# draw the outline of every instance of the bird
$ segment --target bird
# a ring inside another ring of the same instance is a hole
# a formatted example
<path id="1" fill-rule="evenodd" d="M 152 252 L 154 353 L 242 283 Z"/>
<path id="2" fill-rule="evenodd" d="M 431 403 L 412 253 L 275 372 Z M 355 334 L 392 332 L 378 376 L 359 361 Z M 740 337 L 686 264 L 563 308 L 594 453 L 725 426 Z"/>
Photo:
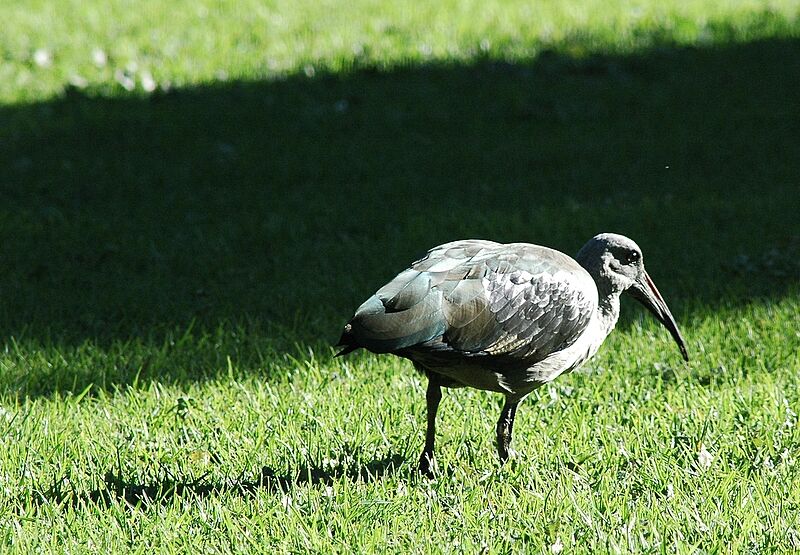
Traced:
<path id="1" fill-rule="evenodd" d="M 427 423 L 425 441 L 418 468 L 427 477 L 435 474 L 434 446 L 437 413 L 444 388 L 468 387 L 504 394 L 505 400 L 496 428 L 497 451 L 501 464 L 508 460 L 517 405 L 535 389 L 577 368 L 594 356 L 619 319 L 621 293 L 627 293 L 643 304 L 668 331 L 677 344 L 684 360 L 690 360 L 685 342 L 671 312 L 645 268 L 641 248 L 630 238 L 614 233 L 601 233 L 591 238 L 573 258 L 557 250 L 528 243 L 500 243 L 487 240 L 458 240 L 434 247 L 363 302 L 345 326 L 338 344 L 340 357 L 361 348 L 379 354 L 392 354 L 409 360 L 428 381 L 426 393 Z"/>

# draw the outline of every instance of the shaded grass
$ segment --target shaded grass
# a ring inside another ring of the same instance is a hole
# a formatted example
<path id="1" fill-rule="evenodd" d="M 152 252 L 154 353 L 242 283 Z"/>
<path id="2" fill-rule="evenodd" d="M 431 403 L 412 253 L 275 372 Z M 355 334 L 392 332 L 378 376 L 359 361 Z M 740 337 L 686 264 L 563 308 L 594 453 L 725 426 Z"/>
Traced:
<path id="1" fill-rule="evenodd" d="M 248 367 L 268 368 L 274 355 L 301 342 L 319 349 L 337 339 L 339 327 L 363 297 L 432 245 L 461 237 L 490 237 L 502 241 L 529 240 L 573 252 L 593 233 L 610 230 L 626 233 L 643 245 L 649 267 L 680 319 L 757 298 L 780 300 L 797 289 L 800 231 L 796 222 L 799 147 L 796 139 L 799 107 L 790 100 L 799 71 L 800 49 L 795 40 L 770 40 L 741 45 L 663 49 L 626 56 L 594 56 L 584 60 L 552 53 L 525 65 L 480 61 L 468 66 L 441 64 L 414 68 L 211 86 L 142 98 L 98 98 L 76 94 L 41 104 L 3 107 L 2 212 L 0 331 L 12 337 L 2 379 L 16 391 L 32 393 L 129 383 L 132 378 L 189 381 L 218 372 L 230 355 Z"/>

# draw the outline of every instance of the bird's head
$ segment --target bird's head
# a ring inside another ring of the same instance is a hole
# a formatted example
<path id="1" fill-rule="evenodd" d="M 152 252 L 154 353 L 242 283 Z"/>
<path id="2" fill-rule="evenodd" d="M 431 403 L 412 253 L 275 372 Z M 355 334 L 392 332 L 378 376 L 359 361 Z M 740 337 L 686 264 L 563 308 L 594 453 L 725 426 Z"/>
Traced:
<path id="1" fill-rule="evenodd" d="M 576 259 L 590 274 L 597 284 L 600 294 L 617 295 L 626 291 L 645 306 L 668 330 L 680 348 L 683 358 L 688 361 L 688 355 L 684 340 L 668 307 L 653 281 L 645 270 L 641 249 L 633 240 L 621 235 L 610 233 L 604 233 L 591 238 L 577 254 Z"/>

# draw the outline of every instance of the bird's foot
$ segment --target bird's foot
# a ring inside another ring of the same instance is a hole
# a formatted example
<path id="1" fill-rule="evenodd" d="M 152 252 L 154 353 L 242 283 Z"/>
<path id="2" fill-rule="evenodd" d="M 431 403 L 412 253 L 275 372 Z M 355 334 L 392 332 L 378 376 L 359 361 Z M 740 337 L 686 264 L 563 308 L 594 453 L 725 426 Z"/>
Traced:
<path id="1" fill-rule="evenodd" d="M 437 468 L 436 461 L 432 453 L 423 452 L 420 457 L 418 469 L 421 474 L 427 478 L 432 479 L 438 469 Z"/>
<path id="2" fill-rule="evenodd" d="M 507 454 L 505 458 L 501 458 L 498 465 L 497 470 L 502 475 L 510 471 L 515 472 L 517 468 L 519 463 L 519 459 L 517 451 L 508 448 Z"/>
<path id="3" fill-rule="evenodd" d="M 498 453 L 500 464 L 503 465 L 508 462 L 509 459 L 513 459 L 517 457 L 517 451 L 507 446 L 504 445 L 498 448 Z"/>

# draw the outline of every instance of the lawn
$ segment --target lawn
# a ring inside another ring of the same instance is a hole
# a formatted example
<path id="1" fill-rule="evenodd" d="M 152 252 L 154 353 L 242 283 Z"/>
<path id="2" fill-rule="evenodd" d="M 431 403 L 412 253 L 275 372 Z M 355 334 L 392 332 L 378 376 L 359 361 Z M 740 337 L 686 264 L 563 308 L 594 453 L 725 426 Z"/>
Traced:
<path id="1" fill-rule="evenodd" d="M 800 1 L 578 1 L 260 1 L 6 0 L 0 4 L 0 479 L 0 552 L 406 553 L 789 552 L 800 546 Z M 666 331 L 628 299 L 618 329 L 585 368 L 536 391 L 519 408 L 511 463 L 499 467 L 492 439 L 502 399 L 484 391 L 446 390 L 439 415 L 437 477 L 427 481 L 414 472 L 424 436 L 424 384 L 406 361 L 360 353 L 334 360 L 332 344 L 358 304 L 426 249 L 444 241 L 470 237 L 545 244 L 573 255 L 588 238 L 601 231 L 623 232 L 641 244 L 647 265 L 687 339 L 691 361 L 685 365 Z"/>

